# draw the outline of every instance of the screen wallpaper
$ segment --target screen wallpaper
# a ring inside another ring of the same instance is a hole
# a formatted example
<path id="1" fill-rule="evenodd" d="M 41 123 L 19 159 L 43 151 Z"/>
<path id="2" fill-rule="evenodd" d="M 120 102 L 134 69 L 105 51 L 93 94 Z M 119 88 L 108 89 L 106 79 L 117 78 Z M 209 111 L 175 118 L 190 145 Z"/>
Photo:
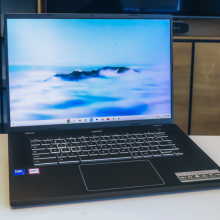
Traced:
<path id="1" fill-rule="evenodd" d="M 163 114 L 171 114 L 170 63 L 170 20 L 130 19 L 8 19 L 8 48 L 11 122 L 42 120 L 51 120 L 73 118 L 140 115 Z"/>

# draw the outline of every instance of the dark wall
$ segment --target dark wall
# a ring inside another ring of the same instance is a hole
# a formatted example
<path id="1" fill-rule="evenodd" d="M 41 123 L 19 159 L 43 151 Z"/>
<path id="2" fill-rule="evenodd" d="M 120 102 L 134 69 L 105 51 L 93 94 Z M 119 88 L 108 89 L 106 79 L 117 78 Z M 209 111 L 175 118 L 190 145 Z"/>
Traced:
<path id="1" fill-rule="evenodd" d="M 3 26 L 3 15 L 6 13 L 36 13 L 37 11 L 37 0 L 1 0 L 1 32 L 2 34 Z"/>

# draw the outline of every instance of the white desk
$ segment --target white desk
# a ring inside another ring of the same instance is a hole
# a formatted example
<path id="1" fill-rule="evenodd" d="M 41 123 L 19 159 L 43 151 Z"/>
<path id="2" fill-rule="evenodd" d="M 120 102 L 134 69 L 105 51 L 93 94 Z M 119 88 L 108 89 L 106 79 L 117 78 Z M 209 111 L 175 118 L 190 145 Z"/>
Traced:
<path id="1" fill-rule="evenodd" d="M 168 220 L 208 220 L 206 219 L 215 220 L 220 219 L 220 189 L 205 190 L 186 192 L 181 192 L 158 194 L 145 195 L 126 198 L 109 199 L 67 203 L 51 205 L 47 205 L 15 209 L 10 208 L 9 203 L 8 163 L 7 140 L 7 135 L 0 135 L 0 220 L 9 220 L 13 219 L 20 220 L 62 220 L 66 219 L 83 220 L 87 219 L 92 220 L 135 220 L 139 219 L 148 220 L 152 219 L 157 220 L 167 219 Z M 220 136 L 190 136 L 219 166 L 220 164 Z"/>

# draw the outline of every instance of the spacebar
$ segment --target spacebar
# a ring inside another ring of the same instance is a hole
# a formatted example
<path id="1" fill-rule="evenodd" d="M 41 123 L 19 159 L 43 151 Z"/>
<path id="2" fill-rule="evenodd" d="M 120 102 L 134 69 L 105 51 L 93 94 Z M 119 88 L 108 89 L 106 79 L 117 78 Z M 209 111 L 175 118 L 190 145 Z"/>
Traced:
<path id="1" fill-rule="evenodd" d="M 90 162 L 105 161 L 120 160 L 127 160 L 132 159 L 132 158 L 131 154 L 127 153 L 125 154 L 121 154 L 111 155 L 95 156 L 82 157 L 80 158 L 82 163 Z"/>

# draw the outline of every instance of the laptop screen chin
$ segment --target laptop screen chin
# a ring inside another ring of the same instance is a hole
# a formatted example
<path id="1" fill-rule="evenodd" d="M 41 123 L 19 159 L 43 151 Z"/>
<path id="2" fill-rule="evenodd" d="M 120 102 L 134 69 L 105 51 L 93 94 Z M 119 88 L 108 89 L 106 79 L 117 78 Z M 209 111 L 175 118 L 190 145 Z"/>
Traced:
<path id="1" fill-rule="evenodd" d="M 170 19 L 29 19 L 7 19 L 8 60 L 10 115 L 10 127 L 69 124 L 86 123 L 97 123 L 118 121 L 160 119 L 171 118 L 171 94 L 170 35 Z"/>

